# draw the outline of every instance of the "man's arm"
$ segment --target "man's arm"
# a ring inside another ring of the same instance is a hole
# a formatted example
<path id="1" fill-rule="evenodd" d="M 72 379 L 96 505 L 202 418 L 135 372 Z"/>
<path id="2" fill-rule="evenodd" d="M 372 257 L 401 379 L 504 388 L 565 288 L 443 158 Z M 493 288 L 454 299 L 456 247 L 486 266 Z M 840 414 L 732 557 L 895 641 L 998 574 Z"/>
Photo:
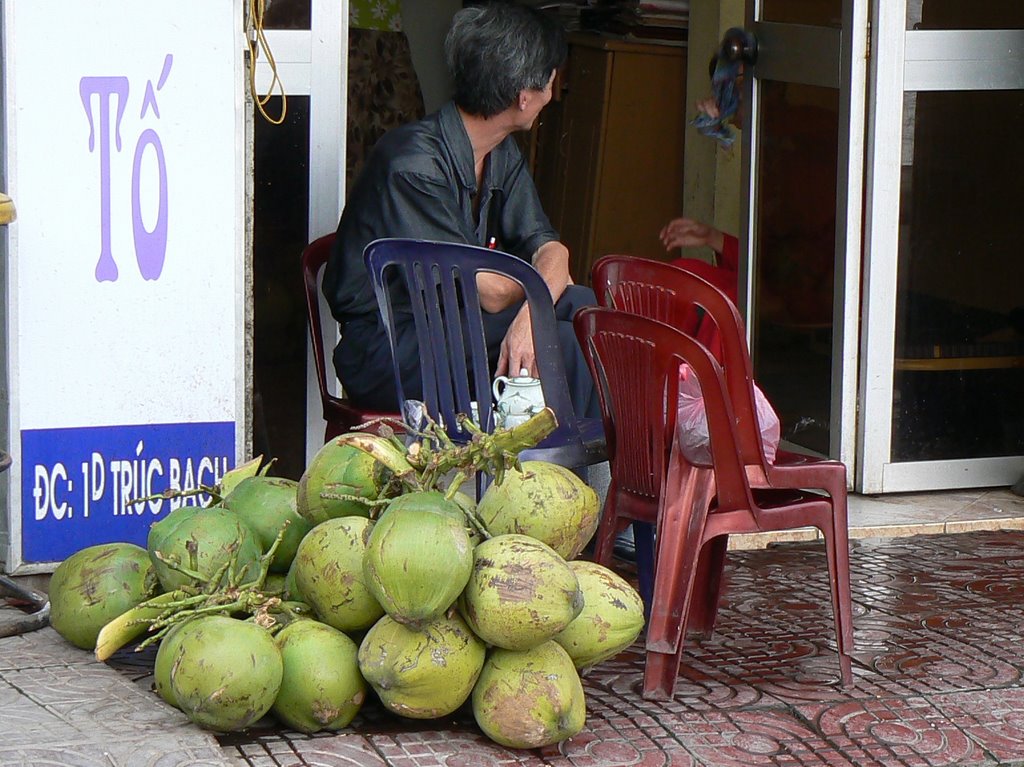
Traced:
<path id="1" fill-rule="evenodd" d="M 569 251 L 561 242 L 549 241 L 540 247 L 534 255 L 532 260 L 534 266 L 542 276 L 552 296 L 552 302 L 556 302 L 564 290 L 566 286 L 573 283 L 569 270 Z M 477 283 L 483 310 L 493 313 L 501 311 L 523 300 L 524 295 L 519 283 L 496 274 L 483 273 L 478 276 Z"/>

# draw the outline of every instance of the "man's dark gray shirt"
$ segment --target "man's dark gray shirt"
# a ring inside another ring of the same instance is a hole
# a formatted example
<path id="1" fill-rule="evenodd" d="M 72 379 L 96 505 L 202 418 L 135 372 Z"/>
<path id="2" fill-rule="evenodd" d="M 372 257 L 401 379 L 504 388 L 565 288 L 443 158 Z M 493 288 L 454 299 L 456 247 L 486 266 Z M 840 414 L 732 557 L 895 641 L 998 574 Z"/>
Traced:
<path id="1" fill-rule="evenodd" d="M 559 239 L 543 211 L 535 187 L 514 139 L 510 136 L 489 153 L 477 207 L 478 215 L 473 215 L 476 184 L 472 146 L 455 104 L 451 101 L 435 113 L 417 122 L 394 129 L 379 140 L 353 189 L 341 217 L 334 248 L 325 271 L 323 289 L 335 318 L 344 325 L 351 320 L 367 320 L 377 313 L 377 305 L 363 259 L 363 250 L 371 241 L 385 237 L 403 237 L 483 245 L 493 236 L 499 249 L 529 260 L 544 243 Z"/>

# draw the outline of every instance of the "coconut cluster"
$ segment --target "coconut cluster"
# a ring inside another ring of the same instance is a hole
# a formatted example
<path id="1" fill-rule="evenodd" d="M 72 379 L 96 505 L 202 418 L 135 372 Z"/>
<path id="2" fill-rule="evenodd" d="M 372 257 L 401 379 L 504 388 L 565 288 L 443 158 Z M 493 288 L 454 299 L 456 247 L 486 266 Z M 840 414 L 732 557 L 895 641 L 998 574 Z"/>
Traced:
<path id="1" fill-rule="evenodd" d="M 59 566 L 50 585 L 54 627 L 78 647 L 100 646 L 115 614 L 124 642 L 146 630 L 131 627 L 147 623 L 159 641 L 154 672 L 156 693 L 201 726 L 218 731 L 243 730 L 270 713 L 287 726 L 307 733 L 349 727 L 370 691 L 395 715 L 415 719 L 437 719 L 469 704 L 483 733 L 507 747 L 533 748 L 557 743 L 580 732 L 586 721 L 586 704 L 579 672 L 621 652 L 634 641 L 643 627 L 643 605 L 637 592 L 617 574 L 595 563 L 576 559 L 598 527 L 598 496 L 572 472 L 550 463 L 530 461 L 507 471 L 474 503 L 468 496 L 422 489 L 382 498 L 388 475 L 364 451 L 331 441 L 317 454 L 298 483 L 261 476 L 247 477 L 229 489 L 214 509 L 184 506 L 153 525 L 146 548 L 114 543 L 80 551 Z M 218 611 L 224 594 L 235 602 Z M 84 596 L 98 593 L 104 597 L 91 603 Z"/>

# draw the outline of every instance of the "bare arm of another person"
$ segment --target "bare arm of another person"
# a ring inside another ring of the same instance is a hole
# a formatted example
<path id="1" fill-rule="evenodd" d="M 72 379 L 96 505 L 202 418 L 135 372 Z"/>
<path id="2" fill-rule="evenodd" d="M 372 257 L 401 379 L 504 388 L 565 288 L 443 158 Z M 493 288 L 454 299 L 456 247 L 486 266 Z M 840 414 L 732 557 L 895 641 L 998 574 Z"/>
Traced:
<path id="1" fill-rule="evenodd" d="M 720 112 L 717 103 L 712 96 L 696 101 L 695 106 L 699 113 L 703 113 L 714 119 L 718 119 Z"/>
<path id="2" fill-rule="evenodd" d="M 675 248 L 686 247 L 700 247 L 707 246 L 719 254 L 723 252 L 725 236 L 723 232 L 703 222 L 685 217 L 680 217 L 671 221 L 661 230 L 660 238 L 667 251 Z"/>
<path id="3" fill-rule="evenodd" d="M 534 378 L 538 374 L 528 305 L 524 304 L 511 324 L 502 343 L 496 371 L 497 375 L 509 374 L 516 375 L 525 367 Z M 573 283 L 569 270 L 569 253 L 565 245 L 557 241 L 549 241 L 540 247 L 534 256 L 533 263 L 547 285 L 552 297 L 552 303 L 557 302 L 567 286 Z M 522 292 L 520 288 L 519 293 L 521 298 Z"/>

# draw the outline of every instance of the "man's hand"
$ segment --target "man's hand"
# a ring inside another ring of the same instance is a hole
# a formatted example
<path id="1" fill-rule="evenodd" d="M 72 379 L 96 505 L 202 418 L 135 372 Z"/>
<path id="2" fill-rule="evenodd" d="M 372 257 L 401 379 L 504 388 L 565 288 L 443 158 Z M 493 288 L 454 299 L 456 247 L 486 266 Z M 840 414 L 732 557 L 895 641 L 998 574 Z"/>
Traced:
<path id="1" fill-rule="evenodd" d="M 511 324 L 501 344 L 499 357 L 496 370 L 496 375 L 518 376 L 521 370 L 525 368 L 533 378 L 538 376 L 529 309 L 527 305 L 524 305 Z"/>
<path id="2" fill-rule="evenodd" d="M 517 376 L 524 367 L 533 378 L 538 376 L 530 316 L 528 305 L 524 304 L 509 327 L 500 347 L 500 354 L 495 375 L 504 375 Z M 533 257 L 533 264 L 544 280 L 551 295 L 552 304 L 558 301 L 567 286 L 573 282 L 568 267 L 569 255 L 567 248 L 559 241 L 549 241 L 540 247 Z"/>

